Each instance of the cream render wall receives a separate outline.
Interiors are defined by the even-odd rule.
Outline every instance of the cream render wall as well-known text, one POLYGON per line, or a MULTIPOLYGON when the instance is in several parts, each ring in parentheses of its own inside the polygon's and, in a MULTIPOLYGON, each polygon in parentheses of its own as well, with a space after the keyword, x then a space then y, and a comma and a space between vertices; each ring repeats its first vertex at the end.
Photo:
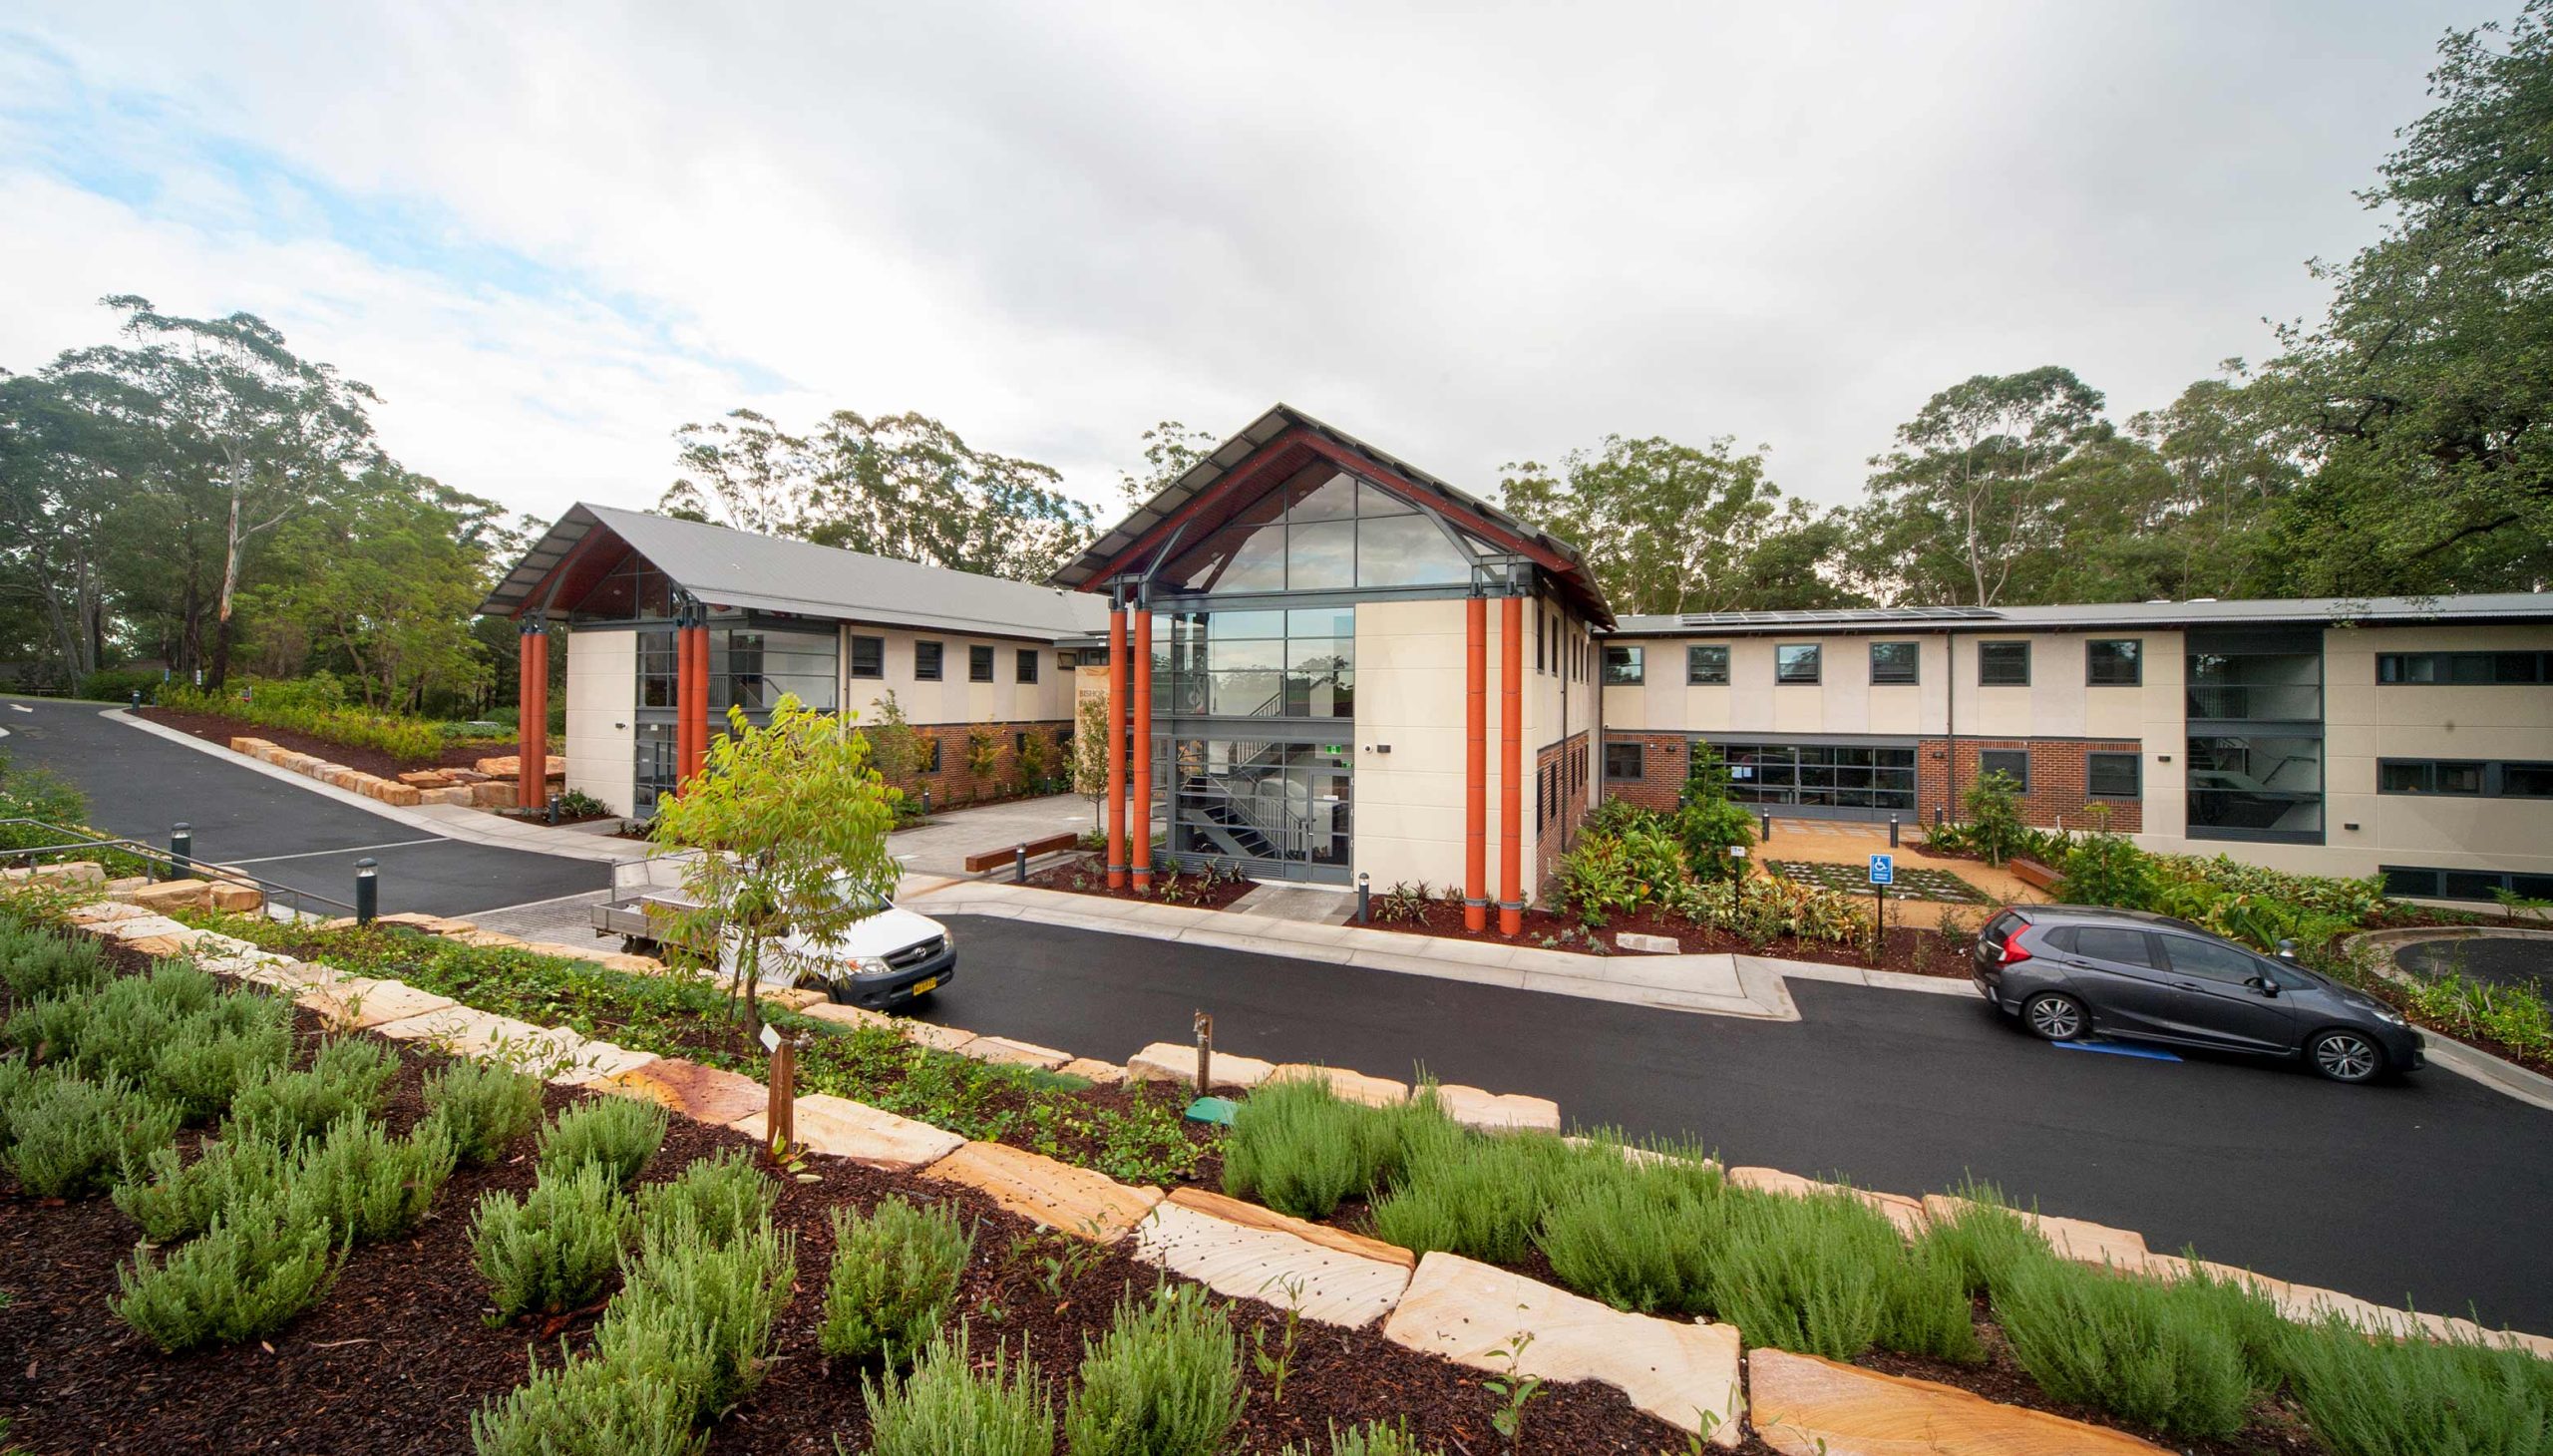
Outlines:
POLYGON ((1071 720, 1075 695, 1074 669, 1061 668, 1056 647, 1017 640, 844 624, 839 631, 839 664, 842 706, 858 712, 860 722, 876 722, 879 704, 892 691, 907 720, 915 725, 1061 721, 1071 720), (884 638, 884 675, 878 679, 851 677, 851 640, 854 635, 884 638), (942 642, 942 678, 925 682, 914 675, 916 641, 942 642), (968 680, 968 647, 985 644, 993 648, 994 682, 981 684, 968 680), (1016 652, 1033 649, 1039 662, 1036 683, 1015 683, 1016 652))
POLYGON ((637 633, 625 630, 571 631, 566 632, 566 676, 564 692, 566 787, 587 794, 621 816, 635 813, 635 685, 637 633))
POLYGON ((1939 731, 1948 694, 1946 646, 1940 637, 1800 634, 1771 637, 1643 639, 1643 684, 1603 688, 1604 725, 1611 729, 1737 733, 1910 735, 1939 731), (1918 682, 1912 685, 1869 682, 1869 642, 1915 640, 1919 647, 1918 682), (1775 681, 1776 647, 1808 643, 1820 645, 1820 683, 1780 684, 1775 681), (1697 644, 1724 645, 1730 649, 1730 683, 1724 686, 1687 684, 1687 647, 1697 644))
MULTIPOLYGON (((1465 604, 1459 600, 1361 602, 1356 609, 1357 687, 1354 768, 1354 864, 1378 888, 1404 882, 1461 887, 1464 872, 1466 665, 1465 604)), ((1492 600, 1488 612, 1488 896, 1497 897, 1500 818, 1501 642, 1499 604, 1492 600)), ((1533 863, 1532 734, 1534 686, 1530 616, 1523 645, 1526 696, 1525 780, 1520 787, 1527 879, 1533 863)))

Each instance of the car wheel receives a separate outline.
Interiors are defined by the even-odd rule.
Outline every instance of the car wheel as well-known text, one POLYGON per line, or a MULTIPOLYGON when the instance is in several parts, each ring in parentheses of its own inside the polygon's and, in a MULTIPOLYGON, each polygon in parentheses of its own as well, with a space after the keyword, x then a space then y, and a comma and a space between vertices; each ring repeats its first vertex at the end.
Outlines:
POLYGON ((2042 992, 2030 998, 2022 1008, 2022 1022, 2033 1034, 2050 1041, 2070 1041, 2082 1036, 2089 1029, 2089 1017, 2083 1004, 2072 996, 2055 992, 2042 992))
POLYGON ((2336 1082, 2358 1084, 2372 1080, 2384 1067, 2383 1053, 2371 1039, 2361 1033, 2343 1028, 2318 1032, 2308 1043, 2308 1059, 2319 1074, 2336 1082))

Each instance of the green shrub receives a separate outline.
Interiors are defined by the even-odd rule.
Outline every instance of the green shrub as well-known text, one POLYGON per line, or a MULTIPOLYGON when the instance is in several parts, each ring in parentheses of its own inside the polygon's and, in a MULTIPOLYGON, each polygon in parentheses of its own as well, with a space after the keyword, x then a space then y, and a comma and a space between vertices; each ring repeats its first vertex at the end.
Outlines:
POLYGON ((15 1100, 29 1091, 49 1074, 38 1069, 26 1056, 0 1057, 0 1156, 4 1156, 10 1139, 11 1107, 15 1100))
POLYGON ((103 668, 84 674, 77 680, 75 691, 79 698, 98 702, 128 703, 137 691, 146 703, 154 701, 156 693, 168 676, 164 668, 103 668))
POLYGON ((1917 1247, 1931 1249, 1957 1272, 1961 1287, 1965 1293, 1995 1295, 2016 1264, 2048 1255, 2046 1240, 2008 1205, 1995 1185, 1968 1181, 1952 1192, 1962 1203, 1951 1217, 1930 1219, 1917 1247))
POLYGON ((1955 1260, 1930 1247, 1920 1246, 1903 1252, 1878 1271, 1885 1281, 1886 1296, 1874 1342, 1884 1349, 1969 1363, 1983 1361, 1986 1353, 1977 1335, 1973 1308, 1963 1284, 1963 1269, 1955 1260))
POLYGON ((360 1114, 336 1123, 321 1140, 309 1146, 291 1180, 291 1199, 355 1243, 375 1242, 407 1233, 421 1223, 457 1160, 448 1134, 431 1120, 419 1122, 405 1139, 393 1139, 379 1122, 360 1114))
POLYGON ((1905 1259, 1904 1243, 1889 1220, 1847 1192, 1821 1192, 1797 1196, 1733 1189, 1720 1201, 1725 1216, 1708 1255, 1711 1302, 1723 1318, 1737 1326, 1748 1342, 1847 1361, 1870 1349, 1891 1322, 1896 1271, 1905 1259))
POLYGON ((1224 1189, 1231 1195, 1253 1197, 1281 1213, 1308 1219, 1327 1218, 1344 1198, 1365 1195, 1395 1162, 1401 1142, 1401 1116, 1339 1099, 1322 1080, 1291 1079, 1262 1086, 1242 1103, 1224 1147, 1224 1189))
POLYGON ((93 994, 49 1014, 47 1057, 71 1062, 89 1074, 110 1071, 147 1083, 162 1052, 178 1042, 182 1029, 189 1037, 223 1029, 218 1023, 197 1020, 224 998, 215 978, 183 962, 162 961, 147 975, 116 977, 93 994))
POLYGON ((189 1122, 215 1117, 231 1106, 238 1094, 288 1065, 291 1051, 290 1003, 252 993, 226 997, 218 1006, 185 1018, 171 1029, 171 1038, 152 1062, 151 1082, 156 1092, 180 1108, 189 1122))
POLYGON ((859 1360, 879 1352, 891 1366, 909 1360, 931 1338, 953 1297, 973 1245, 971 1235, 960 1230, 954 1211, 944 1204, 918 1208, 892 1194, 867 1217, 841 1205, 830 1211, 836 1251, 829 1275, 819 1344, 828 1357, 859 1360))
POLYGON ((900 1379, 890 1370, 881 1384, 863 1376, 864 1401, 872 1422, 871 1456, 1051 1456, 1055 1448, 1054 1421, 1036 1366, 1022 1353, 1014 1363, 999 1342, 980 1370, 971 1356, 967 1332, 962 1325, 953 1338, 935 1335, 911 1374, 900 1379))
POLYGON ((2283 1376, 2286 1339, 2292 1326, 2259 1280, 2244 1273, 2214 1273, 2186 1250, 2190 1272, 2172 1283, 2175 1296, 2182 1303, 2201 1310, 2233 1336, 2242 1353, 2249 1378, 2257 1390, 2275 1389, 2283 1376))
POLYGON ((724 1247, 769 1221, 778 1200, 779 1188, 758 1168, 754 1152, 733 1147, 713 1157, 694 1160, 673 1180, 639 1189, 636 1209, 642 1228, 668 1229, 679 1219, 688 1218, 708 1241, 724 1247))
POLYGON ((2203 1438, 2228 1437, 2243 1428, 2255 1393, 2239 1335, 2226 1325, 2213 1297, 2188 1297, 2175 1286, 2052 1258, 2026 1261, 2012 1269, 1996 1300, 1997 1313, 2015 1360, 2055 1399, 2099 1407, 2125 1420, 2179 1435, 2203 1438))
POLYGON ((2553 1448, 2553 1363, 2517 1350, 2491 1347, 2467 1339, 2398 1341, 2370 1337, 2337 1315, 2320 1324, 2287 1329, 2281 1352, 2293 1397, 2317 1437, 2338 1456, 2538 1456, 2553 1448))
POLYGON ((20 1004, 0 1026, 0 1042, 24 1052, 31 1063, 51 1065, 70 1061, 76 1049, 79 1034, 86 1025, 90 1014, 90 996, 76 991, 41 997, 20 1004))
POLYGON ((1730 858, 1730 851, 1753 845, 1755 837, 1755 818, 1728 797, 1730 775, 1715 745, 1696 744, 1692 750, 1673 825, 1691 872, 1698 880, 1713 881, 1742 876, 1744 862, 1730 858))
POLYGON ((707 1433, 695 1431, 685 1393, 667 1378, 626 1372, 600 1359, 564 1355, 560 1365, 544 1371, 535 1358, 529 1381, 471 1416, 471 1433, 477 1456, 697 1456, 706 1449, 707 1433))
POLYGON ((582 1161, 597 1161, 623 1187, 634 1182, 653 1158, 669 1127, 666 1110, 653 1102, 603 1095, 557 1113, 541 1131, 538 1156, 544 1173, 582 1161))
MULTIPOLYGON (((1334 1423, 1330 1426, 1327 1456, 1443 1456, 1437 1449, 1422 1447, 1408 1430, 1404 1419, 1388 1423, 1371 1420, 1341 1431, 1334 1423)), ((1321 1456, 1309 1444, 1293 1443, 1285 1447, 1284 1456, 1321 1456)))
POLYGON ((274 728, 346 746, 374 749, 404 761, 430 760, 440 752, 444 739, 436 722, 344 706, 304 681, 250 681, 244 689, 208 693, 174 681, 160 686, 158 703, 175 711, 214 715, 253 725, 274 728))
POLYGON ((150 1095, 116 1072, 106 1072, 93 1080, 61 1072, 35 1077, 10 1103, 6 1162, 27 1193, 40 1197, 78 1198, 110 1186, 128 1166, 140 1166, 151 1154, 172 1145, 182 1119, 179 1109, 150 1095))
POLYGON ((384 1108, 399 1065, 395 1054, 383 1044, 363 1038, 334 1038, 322 1043, 309 1068, 297 1071, 278 1069, 241 1091, 231 1105, 229 1128, 285 1140, 320 1136, 341 1120, 360 1115, 376 1115, 384 1108))
POLYGON ((1095 1345, 1086 1341, 1077 1384, 1064 1406, 1063 1429, 1071 1456, 1217 1456, 1240 1417, 1245 1398, 1238 1343, 1227 1314, 1208 1303, 1198 1285, 1159 1286, 1148 1299, 1121 1301, 1109 1330, 1095 1345))
POLYGON ((1494 1263, 1513 1264, 1524 1257, 1546 1206, 1577 1171, 1594 1165, 1590 1155, 1576 1153, 1556 1136, 1535 1131, 1484 1136, 1440 1118, 1433 1123, 1413 1120, 1408 1124, 1402 1175, 1371 1208, 1375 1232, 1386 1241, 1421 1252, 1442 1251, 1494 1263))
POLYGON ((1707 1271, 1702 1257, 1705 1231, 1718 1217, 1715 1206, 1723 1190, 1716 1170, 1700 1166, 1628 1166, 1608 1174, 1592 1163, 1583 1177, 1573 1181, 1544 1214, 1537 1241, 1563 1284, 1624 1310, 1697 1312, 1707 1307, 1707 1271))
POLYGON ((527 1311, 557 1313, 580 1308, 598 1296, 617 1268, 634 1226, 631 1202, 601 1165, 588 1162, 545 1173, 521 1200, 497 1191, 482 1196, 473 1225, 472 1244, 477 1268, 488 1282, 501 1323, 527 1311))
POLYGON ((223 1210, 203 1233, 155 1266, 146 1248, 137 1251, 131 1266, 119 1271, 120 1293, 110 1301, 118 1317, 169 1352, 176 1353, 209 1343, 233 1343, 268 1334, 325 1294, 342 1260, 326 1228, 291 1199, 255 1199, 223 1210))
POLYGON ((2120 834, 2107 830, 2105 819, 2070 848, 2056 868, 2063 876, 2057 892, 2068 903, 2135 909, 2147 909, 2154 895, 2154 876, 2151 857, 2120 834))
POLYGON ((788 1300, 795 1268, 795 1237, 777 1234, 768 1223, 725 1245, 713 1242, 687 1217, 675 1217, 667 1227, 645 1230, 639 1255, 626 1266, 624 1289, 610 1301, 595 1337, 595 1353, 629 1375, 670 1380, 686 1397, 696 1424, 706 1424, 752 1390, 767 1372, 778 1314, 788 1300))
POLYGON ((143 1169, 131 1170, 110 1194, 117 1207, 140 1226, 147 1240, 155 1244, 170 1244, 201 1232, 225 1209, 251 1201, 283 1197, 298 1166, 302 1150, 297 1144, 254 1135, 203 1142, 192 1161, 182 1161, 174 1146, 152 1151, 143 1169))
POLYGON ((494 1163, 541 1119, 544 1086, 540 1079, 498 1064, 464 1060, 453 1062, 428 1078, 423 1089, 425 1106, 451 1137, 461 1161, 477 1167, 494 1163))
POLYGON ((2000 866, 2030 844, 2029 833, 2021 818, 2019 800, 2020 784, 2015 778, 1999 770, 1981 774, 1961 797, 1970 843, 1989 863, 2000 866))
POLYGON ((0 925, 0 981, 17 1001, 24 1002, 51 994, 92 992, 112 975, 95 941, 36 926, 0 925))

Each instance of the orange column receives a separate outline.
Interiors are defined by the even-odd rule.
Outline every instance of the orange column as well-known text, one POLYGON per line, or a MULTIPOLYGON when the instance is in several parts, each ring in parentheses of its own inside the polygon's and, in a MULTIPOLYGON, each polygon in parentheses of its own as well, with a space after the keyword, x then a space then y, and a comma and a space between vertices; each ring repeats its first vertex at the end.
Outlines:
POLYGON ((1109 617, 1107 657, 1108 683, 1106 696, 1108 732, 1106 831, 1108 839, 1106 872, 1110 889, 1124 889, 1127 863, 1126 818, 1128 707, 1126 689, 1129 658, 1124 608, 1113 606, 1109 617))
POLYGON ((706 677, 705 628, 687 621, 677 629, 677 792, 699 774, 706 746, 706 677))
POLYGON ((1151 880, 1152 727, 1152 614, 1148 605, 1138 602, 1133 608, 1130 661, 1133 713, 1131 741, 1132 763, 1130 799, 1132 845, 1130 863, 1133 887, 1139 892, 1149 891, 1151 880))
POLYGON ((1465 912, 1465 927, 1475 931, 1484 928, 1487 920, 1486 848, 1487 822, 1486 781, 1487 695, 1486 672, 1487 601, 1475 595, 1466 602, 1465 912))
POLYGON ((547 691, 548 673, 547 626, 537 620, 527 624, 521 639, 519 707, 517 804, 522 809, 538 808, 546 804, 547 691))
POLYGON ((1499 929, 1501 934, 1512 936, 1521 933, 1523 897, 1521 878, 1522 755, 1522 676, 1523 598, 1511 595, 1501 600, 1501 736, 1500 797, 1501 813, 1499 929))

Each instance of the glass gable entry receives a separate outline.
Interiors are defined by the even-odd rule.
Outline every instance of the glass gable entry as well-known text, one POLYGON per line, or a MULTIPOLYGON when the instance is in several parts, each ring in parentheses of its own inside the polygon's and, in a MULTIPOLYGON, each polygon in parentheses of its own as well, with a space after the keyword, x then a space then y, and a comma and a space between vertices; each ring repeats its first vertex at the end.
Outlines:
MULTIPOLYGON (((711 624, 707 719, 713 736, 725 728, 730 707, 742 707, 750 724, 765 726, 781 696, 794 694, 805 707, 829 712, 838 708, 838 638, 834 632, 779 629, 711 624)), ((680 768, 675 744, 678 667, 674 629, 649 627, 638 630, 634 813, 640 819, 652 816, 658 798, 676 786, 680 768)))
POLYGON ((1295 473, 1164 564, 1153 579, 1155 760, 1167 800, 1171 861, 1236 864, 1257 878, 1346 883, 1351 876, 1356 599, 1372 595, 1458 595, 1470 589, 1477 557, 1499 555, 1438 517, 1325 460, 1295 473))

